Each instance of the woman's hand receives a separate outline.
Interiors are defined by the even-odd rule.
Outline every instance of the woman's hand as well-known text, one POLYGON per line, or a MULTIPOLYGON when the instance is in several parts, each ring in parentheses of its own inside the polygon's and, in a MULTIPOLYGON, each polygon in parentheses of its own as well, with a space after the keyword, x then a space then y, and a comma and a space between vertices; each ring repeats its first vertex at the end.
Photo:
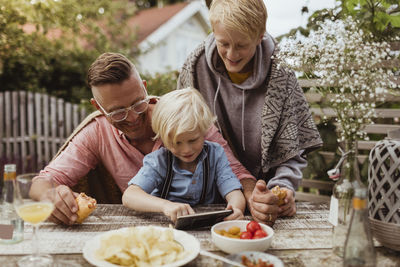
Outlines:
POLYGON ((273 225, 278 216, 279 207, 277 206, 278 201, 278 197, 273 194, 267 187, 265 181, 261 180, 258 180, 255 186, 253 191, 249 202, 250 206, 249 208, 252 216, 254 220, 267 224, 271 226, 273 225))
POLYGON ((286 190, 286 196, 284 200, 285 204, 281 205, 279 208, 278 213, 279 217, 288 216, 294 216, 296 212, 296 206, 295 201, 294 194, 292 190, 285 188, 281 188, 285 190, 286 190))
POLYGON ((194 210, 193 210, 189 204, 179 203, 169 201, 163 208, 163 213, 170 218, 173 223, 175 223, 177 219, 177 217, 191 214, 195 214, 194 210))

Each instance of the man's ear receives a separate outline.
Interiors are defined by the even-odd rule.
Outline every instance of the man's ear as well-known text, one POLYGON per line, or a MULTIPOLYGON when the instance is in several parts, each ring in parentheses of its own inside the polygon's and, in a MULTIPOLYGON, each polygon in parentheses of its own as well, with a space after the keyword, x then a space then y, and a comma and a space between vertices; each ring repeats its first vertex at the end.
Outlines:
POLYGON ((96 108, 96 109, 101 111, 102 112, 95 99, 93 98, 91 98, 90 102, 92 106, 96 108))
POLYGON ((147 81, 146 80, 142 80, 144 86, 147 92, 147 81))

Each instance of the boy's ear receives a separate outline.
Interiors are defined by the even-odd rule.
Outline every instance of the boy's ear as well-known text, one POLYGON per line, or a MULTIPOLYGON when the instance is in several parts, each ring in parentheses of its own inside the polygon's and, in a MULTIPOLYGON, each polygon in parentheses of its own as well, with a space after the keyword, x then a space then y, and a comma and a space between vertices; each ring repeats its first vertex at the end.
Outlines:
POLYGON ((147 90, 147 81, 146 80, 142 80, 143 84, 144 85, 146 90, 147 90))

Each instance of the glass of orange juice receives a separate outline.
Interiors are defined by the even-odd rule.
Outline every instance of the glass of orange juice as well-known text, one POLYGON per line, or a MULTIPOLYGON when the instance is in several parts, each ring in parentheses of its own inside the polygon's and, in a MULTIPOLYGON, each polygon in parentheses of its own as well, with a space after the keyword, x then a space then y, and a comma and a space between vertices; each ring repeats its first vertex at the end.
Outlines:
POLYGON ((18 262, 19 266, 53 266, 53 260, 51 256, 46 254, 39 254, 39 250, 40 245, 38 243, 37 233, 39 225, 47 219, 52 213, 54 209, 54 205, 52 201, 55 197, 50 194, 55 194, 55 187, 52 182, 51 184, 53 188, 49 188, 45 196, 38 201, 31 199, 29 195, 30 186, 34 177, 39 174, 30 173, 26 174, 17 175, 16 189, 14 193, 14 206, 19 216, 27 223, 33 225, 32 247, 33 253, 20 259, 18 262))

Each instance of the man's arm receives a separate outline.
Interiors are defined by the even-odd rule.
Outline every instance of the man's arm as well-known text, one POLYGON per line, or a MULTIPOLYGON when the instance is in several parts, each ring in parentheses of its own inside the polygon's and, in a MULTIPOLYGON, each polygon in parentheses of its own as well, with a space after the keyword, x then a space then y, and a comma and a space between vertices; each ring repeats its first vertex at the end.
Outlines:
MULTIPOLYGON (((243 188, 243 193, 246 200, 246 203, 250 203, 249 202, 256 184, 256 180, 255 179, 245 178, 240 180, 241 183, 243 188)), ((250 207, 249 208, 250 210, 250 207)))
POLYGON ((235 157, 227 142, 226 141, 218 131, 218 129, 213 125, 208 131, 206 135, 205 139, 209 141, 219 143, 223 148, 227 157, 233 172, 238 178, 239 180, 244 179, 251 179, 255 181, 256 181, 256 178, 252 175, 250 173, 235 157))
POLYGON ((85 176, 97 163, 97 159, 92 147, 97 145, 97 134, 92 132, 96 130, 95 122, 92 122, 76 135, 68 145, 45 169, 41 171, 39 175, 33 179, 30 194, 31 198, 38 200, 42 197, 50 190, 56 190, 53 201, 55 205, 55 209, 50 219, 57 223, 73 224, 77 218, 76 214, 77 208, 75 198, 78 194, 73 192, 69 187, 75 185, 81 177, 85 176))

